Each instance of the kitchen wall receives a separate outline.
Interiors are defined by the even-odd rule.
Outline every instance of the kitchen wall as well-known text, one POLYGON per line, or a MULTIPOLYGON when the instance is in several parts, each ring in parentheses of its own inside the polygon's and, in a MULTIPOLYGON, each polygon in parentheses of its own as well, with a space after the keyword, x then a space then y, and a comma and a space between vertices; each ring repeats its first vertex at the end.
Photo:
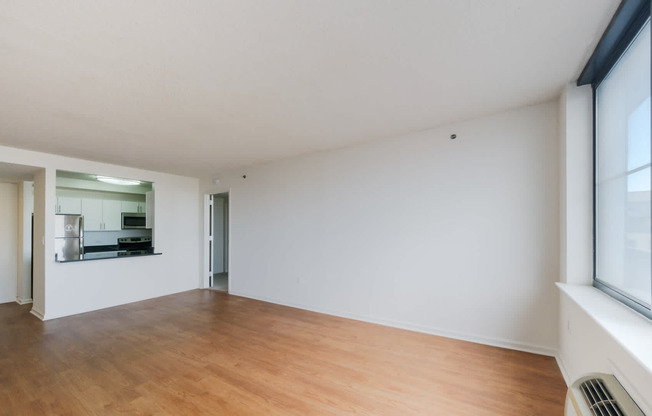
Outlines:
POLYGON ((17 258, 18 212, 18 191, 16 183, 8 183, 0 182, 0 303, 12 302, 16 300, 17 286, 17 258))
POLYGON ((34 313, 41 318, 49 319, 117 305, 192 289, 199 286, 200 222, 201 207, 197 179, 76 159, 0 146, 0 161, 44 168, 35 175, 34 209, 35 213, 35 252, 34 313), (56 169, 93 173, 108 176, 135 178, 153 182, 156 194, 155 245, 161 256, 104 260, 60 264, 54 261, 54 208, 56 201, 56 169))
POLYGON ((366 144, 289 159, 221 174, 219 187, 206 181, 201 189, 208 194, 230 189, 231 221, 230 293, 328 313, 485 343, 554 355, 557 349, 558 295, 554 284, 558 277, 559 216, 557 103, 544 103, 392 139, 377 140, 366 144))
POLYGON ((118 238, 133 237, 152 237, 152 231, 148 229, 130 229, 132 230, 109 231, 88 231, 84 233, 84 246, 93 246, 116 245, 118 238))

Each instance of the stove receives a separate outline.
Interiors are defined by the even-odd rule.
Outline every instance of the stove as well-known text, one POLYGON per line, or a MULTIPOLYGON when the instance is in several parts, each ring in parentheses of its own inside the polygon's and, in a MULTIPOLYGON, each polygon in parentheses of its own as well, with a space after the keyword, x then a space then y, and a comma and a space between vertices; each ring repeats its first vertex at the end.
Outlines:
MULTIPOLYGON (((138 251, 142 254, 150 253, 152 248, 152 241, 151 237, 126 237, 122 238, 118 238, 118 251, 134 252, 134 253, 134 255, 138 255, 135 252, 138 251)), ((130 254, 122 254, 125 255, 132 255, 130 254)))
POLYGON ((147 254, 151 254, 153 250, 149 249, 146 249, 148 250, 142 249, 144 250, 132 250, 116 252, 118 257, 129 256, 135 256, 147 254))

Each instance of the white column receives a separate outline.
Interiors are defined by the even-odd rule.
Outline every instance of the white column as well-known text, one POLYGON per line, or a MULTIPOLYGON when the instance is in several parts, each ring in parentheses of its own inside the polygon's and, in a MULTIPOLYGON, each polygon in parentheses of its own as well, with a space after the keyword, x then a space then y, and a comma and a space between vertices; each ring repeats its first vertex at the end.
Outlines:
POLYGON ((593 207, 593 179, 592 94, 591 86, 566 85, 560 99, 560 190, 560 264, 560 282, 575 284, 592 284, 593 268, 593 207))

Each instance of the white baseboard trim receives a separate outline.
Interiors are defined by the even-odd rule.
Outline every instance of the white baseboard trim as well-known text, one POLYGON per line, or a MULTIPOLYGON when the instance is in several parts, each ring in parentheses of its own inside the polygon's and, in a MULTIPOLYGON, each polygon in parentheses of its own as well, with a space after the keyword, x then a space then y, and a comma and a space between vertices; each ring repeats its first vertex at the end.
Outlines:
POLYGON ((380 319, 352 314, 344 314, 328 310, 310 307, 305 305, 279 301, 274 299, 254 296, 235 291, 229 291, 229 294, 276 304, 329 315, 402 329, 438 336, 491 346, 548 356, 557 358, 557 352, 554 348, 545 347, 504 339, 478 336, 454 331, 444 330, 437 328, 403 322, 384 319, 380 319))
POLYGON ((30 313, 38 318, 43 321, 45 320, 44 317, 44 315, 40 312, 32 308, 30 311, 30 313))
POLYGON ((30 298, 26 299, 21 298, 17 297, 16 298, 16 302, 21 305, 33 303, 33 299, 30 298))
POLYGON ((171 293, 166 292, 154 295, 150 297, 131 299, 120 302, 122 303, 104 305, 90 309, 85 309, 73 311, 69 311, 62 313, 59 311, 52 312, 51 309, 48 313, 47 318, 43 315, 36 312, 35 315, 44 321, 68 317, 97 311, 135 303, 172 295, 199 289, 198 287, 194 286, 194 287, 183 289, 171 293))
POLYGON ((570 380, 570 377, 565 365, 559 353, 555 354, 555 359, 564 379, 565 382, 567 386, 571 386, 572 380, 570 380))

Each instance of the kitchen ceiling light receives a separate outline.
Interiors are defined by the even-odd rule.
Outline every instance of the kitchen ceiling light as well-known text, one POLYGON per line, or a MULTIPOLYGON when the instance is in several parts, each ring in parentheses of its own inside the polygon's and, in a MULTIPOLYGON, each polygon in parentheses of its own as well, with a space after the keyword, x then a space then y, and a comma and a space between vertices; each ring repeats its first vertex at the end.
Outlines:
POLYGON ((117 185, 140 185, 142 181, 116 178, 103 176, 96 176, 97 180, 103 182, 112 184, 117 185))

